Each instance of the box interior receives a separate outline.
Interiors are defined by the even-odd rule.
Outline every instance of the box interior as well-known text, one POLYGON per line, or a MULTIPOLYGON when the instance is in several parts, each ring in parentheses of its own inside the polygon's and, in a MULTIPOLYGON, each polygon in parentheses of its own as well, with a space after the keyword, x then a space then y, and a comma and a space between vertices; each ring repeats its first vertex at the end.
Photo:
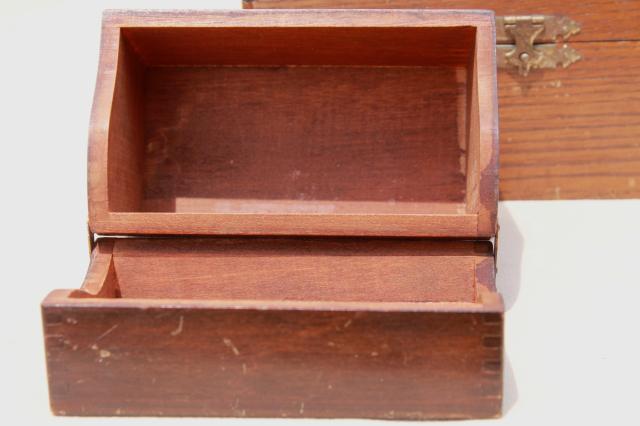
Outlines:
POLYGON ((493 291, 493 263, 492 244, 487 241, 434 241, 422 239, 268 238, 242 238, 101 238, 92 256, 92 261, 82 289, 72 293, 72 297, 86 297, 182 300, 186 299, 345 302, 478 302, 478 286, 493 291))
POLYGON ((473 137, 473 73, 476 29, 470 27, 402 28, 122 28, 115 89, 109 126, 108 172, 108 208, 109 212, 405 214, 462 214, 475 212, 475 187, 473 137))

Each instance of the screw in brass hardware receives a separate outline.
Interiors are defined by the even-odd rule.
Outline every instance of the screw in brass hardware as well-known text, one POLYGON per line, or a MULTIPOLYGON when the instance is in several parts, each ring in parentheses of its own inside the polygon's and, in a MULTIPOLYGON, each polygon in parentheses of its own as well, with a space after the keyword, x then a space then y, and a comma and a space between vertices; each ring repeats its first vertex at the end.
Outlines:
POLYGON ((566 67, 581 59, 581 55, 574 49, 564 44, 560 46, 555 43, 559 39, 565 40, 580 31, 580 25, 569 18, 562 16, 538 15, 527 15, 523 16, 516 16, 496 17, 496 31, 498 62, 499 67, 515 67, 521 75, 526 76, 532 69, 555 68, 560 65, 566 67))

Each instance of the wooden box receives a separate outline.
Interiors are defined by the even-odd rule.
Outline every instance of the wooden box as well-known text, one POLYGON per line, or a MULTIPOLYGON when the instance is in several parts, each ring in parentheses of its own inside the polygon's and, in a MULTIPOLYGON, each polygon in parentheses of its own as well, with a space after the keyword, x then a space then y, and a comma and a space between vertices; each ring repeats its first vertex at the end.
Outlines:
POLYGON ((355 417, 408 419, 494 417, 501 411, 503 307, 495 288, 493 245, 497 205, 497 121, 493 15, 487 11, 374 11, 114 12, 105 13, 99 70, 91 123, 89 158, 89 222, 93 247, 90 266, 82 289, 53 291, 42 304, 52 411, 59 415, 124 415, 295 417, 355 417))

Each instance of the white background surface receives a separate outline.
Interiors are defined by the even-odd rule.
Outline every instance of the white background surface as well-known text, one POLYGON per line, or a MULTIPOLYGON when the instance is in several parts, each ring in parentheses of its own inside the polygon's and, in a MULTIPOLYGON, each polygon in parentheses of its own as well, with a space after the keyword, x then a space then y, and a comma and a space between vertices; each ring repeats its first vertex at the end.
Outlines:
MULTIPOLYGON (((282 424, 284 420, 184 419, 100 419, 56 418, 49 413, 39 303, 53 288, 74 288, 80 285, 88 264, 86 237, 86 145, 89 115, 97 66, 101 9, 106 8, 199 8, 214 7, 239 8, 240 0, 224 1, 145 2, 141 1, 32 1, 0 2, 0 172, 2 241, 0 259, 3 296, 0 317, 0 424, 282 424)), ((477 423, 534 424, 565 421, 600 424, 639 424, 640 342, 638 302, 640 298, 639 258, 640 254, 640 200, 512 202, 500 204, 501 227, 498 284, 507 304, 506 343, 505 418, 477 423)), ((343 424, 374 424, 363 420, 342 420, 343 424)), ((312 420, 285 420, 289 423, 326 423, 312 420)))

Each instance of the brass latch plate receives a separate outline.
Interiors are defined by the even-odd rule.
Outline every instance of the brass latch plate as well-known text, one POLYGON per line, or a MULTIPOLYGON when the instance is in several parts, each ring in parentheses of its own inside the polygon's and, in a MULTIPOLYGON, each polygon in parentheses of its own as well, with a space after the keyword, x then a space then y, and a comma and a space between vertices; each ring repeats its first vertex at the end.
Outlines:
POLYGON ((512 16, 496 17, 496 28, 497 58, 498 66, 502 68, 517 68, 521 75, 526 76, 533 69, 553 69, 560 65, 565 68, 581 59, 581 55, 574 49, 564 42, 580 31, 580 24, 565 16, 555 15, 526 15, 524 16, 512 16))

